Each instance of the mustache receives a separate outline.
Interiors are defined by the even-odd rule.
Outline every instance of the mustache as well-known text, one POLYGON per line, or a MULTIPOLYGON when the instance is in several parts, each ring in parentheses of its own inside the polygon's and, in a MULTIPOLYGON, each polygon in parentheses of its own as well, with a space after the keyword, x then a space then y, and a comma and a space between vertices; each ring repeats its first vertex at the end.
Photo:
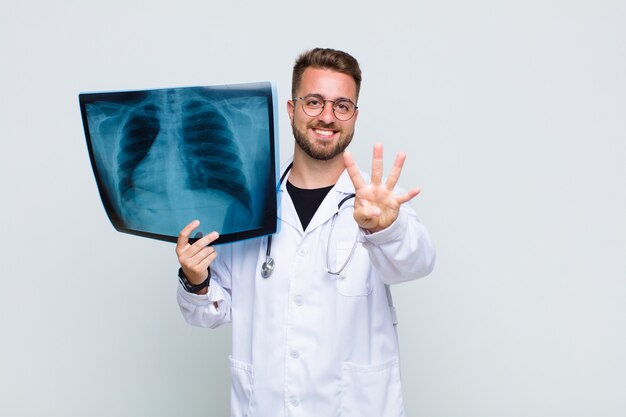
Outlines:
POLYGON ((319 121, 311 128, 319 128, 335 130, 341 130, 339 129, 338 129, 334 122, 327 124, 323 122, 319 121))

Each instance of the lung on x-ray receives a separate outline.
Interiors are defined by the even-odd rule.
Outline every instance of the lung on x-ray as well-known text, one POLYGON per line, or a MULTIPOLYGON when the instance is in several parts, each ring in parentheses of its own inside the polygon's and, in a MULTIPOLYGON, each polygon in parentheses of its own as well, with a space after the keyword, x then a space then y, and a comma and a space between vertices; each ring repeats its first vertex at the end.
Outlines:
POLYGON ((220 233, 218 244, 275 233, 277 225, 277 187, 278 155, 275 89, 271 81, 218 86, 173 88, 138 91, 87 93, 78 96, 91 163, 101 198, 109 219, 117 231, 174 242, 181 229, 192 220, 200 219, 199 233, 203 235, 215 230, 220 233))

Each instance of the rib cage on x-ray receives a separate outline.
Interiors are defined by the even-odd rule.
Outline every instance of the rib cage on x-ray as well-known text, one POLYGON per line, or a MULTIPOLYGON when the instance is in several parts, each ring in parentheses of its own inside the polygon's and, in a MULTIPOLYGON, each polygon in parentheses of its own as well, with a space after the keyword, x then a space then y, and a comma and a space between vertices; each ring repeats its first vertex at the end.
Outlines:
POLYGON ((221 190, 240 200, 246 207, 250 208, 250 197, 237 146, 234 139, 234 134, 227 120, 217 109, 198 100, 192 100, 185 104, 184 118, 182 122, 183 143, 186 148, 183 154, 186 158, 185 165, 188 170, 187 183, 191 189, 206 188, 207 186, 221 190))
POLYGON ((153 104, 145 104, 134 110, 124 124, 121 131, 119 150, 117 157, 118 173, 118 188, 121 200, 123 201, 128 191, 132 190, 134 186, 133 179, 133 175, 137 167, 144 159, 155 141, 160 130, 159 111, 159 107, 153 104))
MULTIPOLYGON (((128 203, 127 197, 129 192, 136 194, 137 181, 132 178, 136 169, 148 154, 161 130, 161 118, 174 129, 165 129, 163 133, 177 136, 178 142, 179 157, 186 172, 185 185, 192 190, 211 188, 226 192, 243 203, 245 207, 250 208, 250 197, 246 177, 242 170, 239 150, 235 142, 234 133, 227 119, 214 104, 195 98, 180 97, 176 92, 168 92, 166 96, 154 93, 147 99, 148 103, 133 109, 121 129, 119 153, 117 157, 118 169, 118 186, 122 203, 128 203), (164 110, 156 104, 164 105, 169 115, 182 114, 181 120, 164 117, 164 110), (183 112, 176 112, 176 107, 182 107, 183 112)), ((158 192, 159 188, 154 188, 146 191, 158 192)))
POLYGON ((161 235, 176 235, 188 221, 199 217, 204 224, 221 233, 237 233, 242 228, 260 228, 272 216, 267 210, 275 185, 267 181, 272 175, 275 158, 271 155, 268 98, 262 94, 248 95, 242 90, 191 88, 178 88, 114 94, 109 100, 93 101, 86 104, 84 117, 90 121, 88 139, 103 201, 113 222, 130 231, 146 230, 161 235))

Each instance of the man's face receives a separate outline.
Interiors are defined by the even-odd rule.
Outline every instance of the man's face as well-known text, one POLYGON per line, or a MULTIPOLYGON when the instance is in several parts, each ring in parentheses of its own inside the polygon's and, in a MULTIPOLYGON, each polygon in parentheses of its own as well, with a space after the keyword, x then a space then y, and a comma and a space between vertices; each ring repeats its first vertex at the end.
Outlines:
MULTIPOLYGON (((344 121, 338 120, 333 113, 331 102, 326 102, 322 112, 318 115, 313 117, 306 114, 303 109, 301 100, 288 100, 288 110, 291 121, 294 137, 299 148, 312 158, 320 160, 330 160, 343 152, 351 141, 354 134, 354 127, 358 114, 358 109, 350 120, 344 121)), ((318 95, 327 100, 348 99, 355 104, 357 100, 356 91, 356 83, 350 75, 327 69, 321 69, 308 67, 303 74, 295 97, 302 97, 313 94, 318 95)))

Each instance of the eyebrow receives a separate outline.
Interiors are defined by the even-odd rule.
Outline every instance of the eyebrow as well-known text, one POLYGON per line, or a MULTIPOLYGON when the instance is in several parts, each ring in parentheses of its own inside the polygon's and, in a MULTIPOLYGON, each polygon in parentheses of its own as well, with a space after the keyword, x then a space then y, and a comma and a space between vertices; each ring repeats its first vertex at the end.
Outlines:
MULTIPOLYGON (((318 93, 310 93, 302 96, 300 97, 309 97, 313 96, 318 97, 322 99, 326 99, 327 98, 318 93)), ((341 96, 331 100, 333 101, 346 100, 351 102, 354 103, 355 103, 352 99, 345 97, 341 96)), ((328 99, 326 100, 330 100, 332 99, 328 99)))

